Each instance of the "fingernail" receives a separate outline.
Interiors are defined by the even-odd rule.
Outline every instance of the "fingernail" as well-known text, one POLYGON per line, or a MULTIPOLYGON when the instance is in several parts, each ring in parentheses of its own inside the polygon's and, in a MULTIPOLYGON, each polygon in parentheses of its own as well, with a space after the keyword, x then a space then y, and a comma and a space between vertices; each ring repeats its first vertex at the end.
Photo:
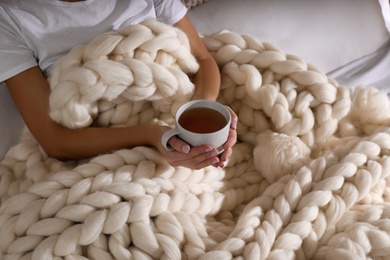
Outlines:
POLYGON ((217 151, 216 151, 212 153, 211 156, 216 156, 220 153, 217 151))
POLYGON ((214 159, 212 162, 212 164, 216 164, 220 161, 218 159, 214 159))
POLYGON ((191 150, 190 149, 187 145, 183 145, 182 148, 182 152, 187 153, 191 150))
POLYGON ((205 150, 205 152, 209 152, 212 151, 212 147, 207 147, 205 150))
POLYGON ((232 128, 232 129, 236 130, 237 126, 236 122, 232 122, 231 126, 232 128))

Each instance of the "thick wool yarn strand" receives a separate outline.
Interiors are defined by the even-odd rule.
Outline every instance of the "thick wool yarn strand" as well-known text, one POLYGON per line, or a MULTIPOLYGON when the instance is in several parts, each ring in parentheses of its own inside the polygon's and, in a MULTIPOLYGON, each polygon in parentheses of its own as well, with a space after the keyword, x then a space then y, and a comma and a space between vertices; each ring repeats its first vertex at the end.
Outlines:
POLYGON ((187 95, 192 92, 193 85, 188 79, 186 73, 196 72, 198 66, 189 49, 189 42, 182 31, 167 26, 155 25, 156 21, 147 21, 140 24, 114 32, 108 32, 92 40, 88 45, 75 47, 66 57, 60 59, 54 69, 50 79, 50 84, 52 92, 50 99, 51 117, 58 122, 70 128, 77 128, 89 126, 99 113, 98 100, 106 100, 110 101, 122 97, 122 102, 127 99, 132 101, 147 100, 159 100, 167 98, 179 98, 187 95))
MULTIPOLYGON (((266 213, 263 218, 263 223, 269 223, 277 233, 286 234, 293 231, 292 236, 288 240, 288 235, 280 236, 276 240, 274 233, 271 234, 271 238, 264 236, 260 239, 259 243, 266 241, 273 245, 273 250, 269 252, 270 256, 274 254, 281 256, 285 256, 289 254, 289 250, 295 251, 302 246, 304 249, 304 241, 311 229, 311 222, 316 219, 310 214, 300 214, 301 209, 306 213, 308 213, 306 209, 316 207, 316 214, 320 213, 320 208, 328 208, 323 214, 325 224, 331 233, 316 234, 318 238, 325 237, 329 237, 334 232, 332 228, 341 217, 347 209, 356 203, 358 198, 362 198, 369 192, 370 188, 364 188, 361 195, 353 182, 346 183, 342 176, 350 178, 355 175, 357 166, 351 163, 341 162, 326 170, 322 169, 318 174, 329 177, 314 185, 313 190, 305 195, 304 189, 300 185, 306 185, 311 182, 315 174, 314 169, 304 168, 298 171, 295 177, 287 176, 281 179, 266 190, 259 199, 253 201, 246 207, 253 208, 254 204, 260 206, 266 213), (292 244, 280 242, 285 238, 290 242, 304 240, 295 247, 292 244), (299 194, 301 198, 298 202, 291 194, 299 194), (294 215, 299 216, 297 224, 294 220, 294 215), (291 190, 286 187, 296 187, 291 190), (290 212, 298 212, 293 215, 290 212), (334 179, 336 178, 340 179, 340 181, 334 179), (272 198, 273 202, 268 200, 272 198)), ((372 175, 376 176, 375 171, 384 166, 379 165, 375 167, 370 167, 375 172, 370 172, 366 170, 368 179, 372 175)), ((210 258, 206 258, 207 254, 202 259, 211 259, 216 256, 216 251, 210 254, 210 258)), ((370 156, 376 156, 378 149, 368 149, 374 152, 370 156)), ((312 167, 317 167, 316 161, 312 161, 312 167)), ((309 251, 307 258, 311 258, 313 253, 309 251)), ((364 165, 364 162, 359 161, 357 165, 364 165)), ((239 217, 245 219, 245 212, 239 217)), ((262 226, 258 226, 257 229, 262 229, 262 226)), ((389 162, 384 162, 385 167, 389 162)), ((385 249, 379 246, 383 251, 385 249)), ((383 171, 387 171, 386 167, 383 171)), ((371 179, 368 183, 372 183, 371 179)), ((260 216, 255 216, 256 219, 260 216)))
MULTIPOLYGON (((27 130, 18 144, 10 150, 0 165, 0 259, 95 258, 104 259, 267 259, 384 258, 389 256, 390 240, 388 228, 390 161, 387 153, 390 148, 389 101, 385 94, 371 88, 358 88, 353 92, 326 76, 320 71, 298 57, 286 54, 276 47, 248 36, 222 31, 202 38, 207 48, 220 66, 222 83, 219 101, 233 108, 239 117, 237 133, 239 139, 225 168, 221 169, 210 167, 198 170, 170 166, 156 150, 145 147, 121 150, 76 162, 60 162, 47 156, 27 130)), ((51 78, 50 115, 58 122, 70 128, 86 127, 93 122, 99 126, 110 127, 151 123, 172 125, 174 113, 181 103, 189 99, 194 88, 189 76, 199 68, 190 52, 188 39, 180 30, 157 22, 150 21, 101 35, 87 45, 76 47, 55 64, 51 78)))

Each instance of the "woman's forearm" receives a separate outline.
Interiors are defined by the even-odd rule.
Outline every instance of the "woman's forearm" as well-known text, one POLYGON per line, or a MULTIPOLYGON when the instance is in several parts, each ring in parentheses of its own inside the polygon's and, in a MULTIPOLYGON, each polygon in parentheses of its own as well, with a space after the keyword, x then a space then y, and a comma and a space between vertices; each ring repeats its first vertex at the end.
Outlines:
POLYGON ((106 128, 90 127, 79 129, 69 129, 64 127, 58 126, 48 131, 46 138, 41 136, 39 141, 44 148, 51 156, 61 160, 74 159, 78 159, 95 156, 101 154, 125 148, 131 148, 137 146, 151 146, 155 144, 157 137, 162 130, 160 126, 155 126, 149 125, 147 126, 141 126, 114 128, 106 128))
POLYGON ((207 49, 204 45, 198 33, 186 15, 180 21, 176 23, 176 26, 186 33, 189 39, 191 47, 191 51, 197 60, 200 66, 198 71, 194 77, 194 83, 196 87, 193 99, 207 99, 216 100, 220 89, 220 74, 219 69, 217 64, 207 49))
POLYGON ((214 60, 210 57, 199 61, 199 65, 200 65, 199 69, 197 73, 194 77, 194 83, 196 86, 195 92, 192 99, 205 99, 216 100, 218 96, 220 89, 220 74, 219 69, 214 60))

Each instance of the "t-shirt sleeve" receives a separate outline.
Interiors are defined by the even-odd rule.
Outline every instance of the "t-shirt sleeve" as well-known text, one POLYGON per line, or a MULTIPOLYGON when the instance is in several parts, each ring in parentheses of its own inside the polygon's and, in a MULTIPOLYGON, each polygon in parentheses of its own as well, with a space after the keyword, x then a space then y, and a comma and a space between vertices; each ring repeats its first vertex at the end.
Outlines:
POLYGON ((33 51, 29 49, 27 45, 23 39, 20 30, 16 25, 12 19, 2 7, 0 7, 0 74, 0 83, 12 77, 25 70, 38 65, 36 60, 35 60, 33 51))
POLYGON ((156 13, 156 17, 158 21, 171 25, 176 23, 177 22, 186 15, 188 9, 185 6, 180 0, 154 0, 154 4, 156 13))

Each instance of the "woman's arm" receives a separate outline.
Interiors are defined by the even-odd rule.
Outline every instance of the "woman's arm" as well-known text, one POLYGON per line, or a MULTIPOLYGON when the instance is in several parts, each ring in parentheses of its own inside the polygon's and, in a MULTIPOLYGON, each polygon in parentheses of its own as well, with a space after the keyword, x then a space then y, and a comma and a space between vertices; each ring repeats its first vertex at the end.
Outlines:
POLYGON ((174 151, 168 151, 163 148, 160 142, 162 134, 169 129, 168 127, 152 125, 146 126, 139 126, 119 128, 106 128, 90 127, 78 129, 71 129, 61 126, 51 119, 49 115, 49 100, 50 88, 47 81, 38 67, 33 67, 7 80, 6 84, 27 126, 35 138, 50 156, 59 159, 77 159, 95 156, 101 154, 124 148, 129 148, 142 145, 156 147, 163 155, 172 166, 184 166, 195 169, 199 169, 216 163, 215 149, 210 149, 210 146, 205 145, 184 152, 174 151))
POLYGON ((174 25, 184 31, 189 39, 192 53, 197 60, 199 64, 199 69, 194 78, 194 83, 196 87, 195 92, 192 99, 203 99, 216 100, 218 96, 220 88, 220 72, 218 67, 215 61, 204 45, 196 30, 186 15, 174 25))
POLYGON ((151 131, 150 126, 142 126, 131 128, 117 128, 113 129, 105 128, 101 128, 69 129, 61 126, 52 120, 49 116, 49 100, 50 88, 48 83, 38 67, 33 67, 7 80, 6 84, 26 124, 36 139, 51 156, 62 159, 74 159, 87 157, 122 148, 140 145, 151 145, 150 135, 151 131))

